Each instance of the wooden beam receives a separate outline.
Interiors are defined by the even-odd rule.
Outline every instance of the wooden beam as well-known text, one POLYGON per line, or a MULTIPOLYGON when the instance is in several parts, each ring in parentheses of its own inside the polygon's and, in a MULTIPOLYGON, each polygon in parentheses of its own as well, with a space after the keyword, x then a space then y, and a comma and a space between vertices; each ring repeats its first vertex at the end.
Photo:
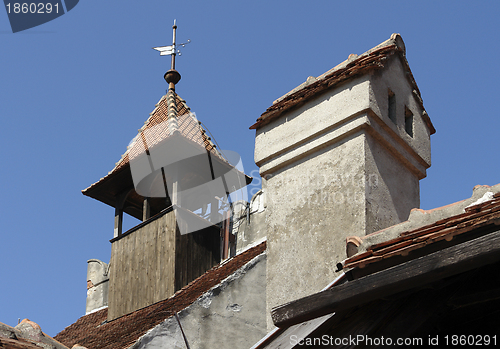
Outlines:
POLYGON ((123 210, 117 207, 115 209, 114 228, 113 238, 117 238, 117 237, 121 236, 122 232, 123 224, 123 210))
POLYGON ((230 230, 230 218, 231 212, 226 210, 223 214, 223 221, 222 230, 223 238, 222 259, 224 260, 228 258, 229 258, 229 250, 230 230))
POLYGON ((114 232, 113 237, 114 238, 120 237, 122 233, 123 213, 123 208, 126 200, 128 196, 133 189, 134 188, 128 188, 122 192, 116 197, 115 206, 114 232))
POLYGON ((143 222, 147 220, 151 217, 150 212, 150 199, 147 197, 145 197, 143 203, 143 222))
POLYGON ((433 282, 489 264, 494 263, 500 260, 500 230, 480 237, 430 254, 378 272, 289 303, 273 308, 271 314, 274 324, 278 327, 286 327, 316 318, 324 315, 358 306, 383 297, 391 295, 433 282))

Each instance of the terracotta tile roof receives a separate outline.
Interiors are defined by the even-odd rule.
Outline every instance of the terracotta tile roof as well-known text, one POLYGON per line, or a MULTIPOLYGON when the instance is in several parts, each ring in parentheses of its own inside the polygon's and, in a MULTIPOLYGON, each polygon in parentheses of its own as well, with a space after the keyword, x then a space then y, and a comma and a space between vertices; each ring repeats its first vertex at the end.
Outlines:
POLYGON ((406 59, 404 44, 399 34, 392 34, 391 38, 383 43, 359 56, 351 54, 348 60, 340 64, 317 78, 310 77, 306 82, 274 102, 272 106, 265 111, 249 129, 257 129, 277 118, 286 111, 299 107, 311 98, 353 78, 366 74, 371 71, 377 70, 383 68, 390 56, 397 55, 401 60, 407 72, 406 76, 413 88, 418 101, 424 111, 423 116, 431 134, 435 133, 435 129, 429 117, 425 111, 419 89, 412 74, 408 63, 406 59))
POLYGON ((500 225, 500 191, 492 195, 492 199, 487 201, 476 204, 466 207, 463 213, 444 218, 433 223, 414 229, 402 232, 398 237, 370 245, 365 251, 343 261, 343 268, 362 268, 369 264, 375 263, 398 255, 405 256, 410 252, 443 240, 450 241, 456 236, 470 232, 490 224, 500 225))
POLYGON ((232 274, 251 260, 265 251, 266 247, 266 241, 245 251, 222 264, 211 269, 180 290, 170 298, 134 312, 107 323, 107 308, 84 316, 58 334, 58 335, 54 338, 68 346, 78 343, 89 349, 111 349, 126 348, 130 346, 149 330, 163 321, 184 309, 190 305, 203 294, 232 274))
MULTIPOLYGON (((139 131, 137 135, 128 147, 126 152, 122 156, 113 169, 104 177, 87 188, 82 191, 85 192, 99 184, 114 174, 129 166, 130 160, 144 152, 144 148, 148 152, 153 147, 169 137, 170 133, 168 126, 167 99, 165 94, 156 105, 154 110, 150 114, 150 116, 139 131)), ((187 139, 203 147, 221 159, 225 161, 221 154, 216 150, 216 146, 206 134, 202 127, 183 99, 176 95, 177 107, 177 115, 178 131, 187 139)))
MULTIPOLYGON (((127 150, 112 172, 128 163, 129 161, 143 152, 143 144, 147 151, 162 141, 170 135, 170 130, 168 129, 167 116, 167 99, 164 95, 158 103, 143 127, 140 129, 136 138, 143 140, 139 144, 134 142, 127 150)), ((186 104, 184 100, 177 95, 177 101, 178 115, 177 119, 179 132, 186 138, 193 141, 203 147, 217 155, 220 154, 215 150, 215 146, 211 141, 192 113, 190 113, 190 109, 186 104)))

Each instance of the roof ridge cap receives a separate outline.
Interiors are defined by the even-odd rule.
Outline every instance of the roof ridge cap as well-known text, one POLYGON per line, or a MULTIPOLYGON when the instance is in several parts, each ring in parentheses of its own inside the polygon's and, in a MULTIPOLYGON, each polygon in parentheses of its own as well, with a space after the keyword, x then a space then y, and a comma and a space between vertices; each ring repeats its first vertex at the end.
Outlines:
MULTIPOLYGON (((249 129, 256 129, 266 124, 287 110, 294 108, 302 103, 304 99, 306 100, 312 96, 307 94, 316 94, 337 85, 358 75, 362 75, 367 74, 368 70, 383 67, 382 62, 388 57, 379 57, 379 61, 370 62, 366 64, 360 64, 359 68, 356 72, 356 74, 350 75, 346 73, 349 69, 371 56, 376 56, 376 54, 388 49, 394 49, 394 52, 387 52, 386 55, 389 56, 398 52, 405 61, 406 51, 404 43, 400 35, 394 32, 389 39, 359 55, 350 54, 348 59, 314 79, 308 78, 306 81, 274 101, 272 105, 262 114, 249 129), (335 78, 337 73, 338 82, 327 81, 335 78), (349 75, 342 78, 343 73, 349 75), (319 89, 314 93, 313 88, 319 89), (322 84, 326 85, 323 88, 322 84)), ((430 127, 432 132, 434 127, 430 127)))
POLYGON ((394 46, 398 47, 405 55, 406 53, 405 44, 400 34, 396 33, 394 33, 390 36, 391 37, 378 45, 368 50, 361 54, 357 54, 351 53, 348 58, 335 66, 317 77, 309 76, 306 81, 296 87, 275 100, 273 101, 273 105, 279 102, 284 99, 290 95, 311 84, 315 82, 326 78, 332 73, 345 67, 349 64, 357 60, 367 56, 379 50, 387 47, 394 46), (315 79, 313 82, 311 78, 315 79))

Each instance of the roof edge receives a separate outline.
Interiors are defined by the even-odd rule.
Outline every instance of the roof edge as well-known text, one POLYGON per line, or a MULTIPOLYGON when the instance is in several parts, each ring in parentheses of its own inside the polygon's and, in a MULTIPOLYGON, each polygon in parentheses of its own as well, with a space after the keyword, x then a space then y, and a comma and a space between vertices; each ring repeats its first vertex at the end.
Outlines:
POLYGON ((403 241, 407 235, 411 235, 420 231, 435 230, 443 230, 449 226, 451 220, 461 218, 466 219, 474 213, 481 210, 482 207, 498 200, 500 196, 500 184, 492 186, 482 185, 478 185, 474 187, 472 195, 467 199, 444 206, 428 210, 424 210, 416 208, 411 211, 408 220, 362 237, 353 236, 346 239, 346 245, 357 251, 339 264, 348 267, 361 260, 372 256, 372 250, 380 248, 403 241))
POLYGON ((434 134, 436 131, 424 107, 420 92, 412 73, 406 58, 406 47, 400 34, 394 32, 389 39, 374 47, 360 55, 351 54, 348 59, 316 78, 311 76, 302 84, 293 89, 289 92, 276 100, 273 103, 256 121, 249 129, 257 129, 265 125, 281 115, 286 111, 299 107, 307 100, 313 96, 332 88, 356 76, 363 75, 374 69, 382 68, 380 62, 369 62, 373 64, 366 64, 367 57, 371 55, 384 54, 388 57, 394 54, 398 53, 401 60, 405 68, 408 72, 408 81, 413 86, 417 99, 423 110, 423 116, 425 123, 429 129, 430 134, 434 134), (355 75, 351 70, 357 64, 361 65, 355 75))

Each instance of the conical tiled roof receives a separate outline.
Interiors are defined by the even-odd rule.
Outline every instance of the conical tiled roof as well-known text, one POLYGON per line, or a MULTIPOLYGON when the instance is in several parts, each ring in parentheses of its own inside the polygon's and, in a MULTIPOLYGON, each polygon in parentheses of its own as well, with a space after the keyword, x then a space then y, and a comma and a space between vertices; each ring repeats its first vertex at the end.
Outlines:
MULTIPOLYGON (((156 105, 154 110, 150 113, 150 117, 145 122, 143 127, 139 131, 137 135, 128 147, 126 151, 108 174, 95 183, 82 191, 84 193, 104 181, 110 176, 130 164, 130 160, 141 154, 145 147, 147 151, 167 138, 171 135, 169 128, 167 110, 167 99, 165 94, 156 105), (137 140, 143 140, 139 144, 137 140)), ((213 154, 225 161, 222 155, 216 149, 214 143, 210 140, 205 131, 187 105, 185 100, 176 95, 177 99, 178 117, 177 116, 178 130, 181 135, 205 148, 213 154)))
MULTIPOLYGON (((233 169, 232 165, 225 159, 208 136, 200 123, 182 98, 176 95, 177 115, 173 124, 168 118, 168 100, 165 94, 159 101, 147 120, 127 148, 125 152, 112 170, 105 176, 81 192, 85 195, 91 197, 109 205, 115 208, 121 194, 135 187, 131 171, 131 161, 145 154, 149 155, 153 148, 158 147, 160 153, 166 149, 172 149, 173 158, 178 153, 183 154, 182 148, 199 149, 194 152, 200 154, 206 152, 211 154, 212 177, 217 177, 233 169), (169 142, 165 149, 165 142, 169 142), (176 128, 171 127, 174 123, 176 128)), ((143 196, 139 193, 134 191, 128 195, 124 208, 125 212, 137 218, 141 219, 143 196)), ((183 182, 188 188, 190 180, 192 185, 199 185, 203 180, 209 181, 214 178, 207 178, 195 173, 188 174, 183 182)), ((250 183, 252 179, 237 171, 236 179, 238 183, 229 187, 238 189, 250 183)), ((164 199, 152 204, 153 212, 164 209, 164 199)))
MULTIPOLYGON (((169 124, 167 121, 167 99, 165 94, 159 101, 142 128, 140 130, 134 141, 141 139, 147 150, 156 145, 168 137, 173 133, 169 128, 169 124)), ((206 134, 204 130, 184 100, 177 95, 177 100, 178 116, 177 118, 178 130, 185 138, 193 141, 219 157, 223 158, 221 154, 216 150, 216 147, 206 134)), ((142 146, 135 146, 137 142, 132 142, 126 151, 111 173, 127 164, 133 158, 142 152, 142 146)))

